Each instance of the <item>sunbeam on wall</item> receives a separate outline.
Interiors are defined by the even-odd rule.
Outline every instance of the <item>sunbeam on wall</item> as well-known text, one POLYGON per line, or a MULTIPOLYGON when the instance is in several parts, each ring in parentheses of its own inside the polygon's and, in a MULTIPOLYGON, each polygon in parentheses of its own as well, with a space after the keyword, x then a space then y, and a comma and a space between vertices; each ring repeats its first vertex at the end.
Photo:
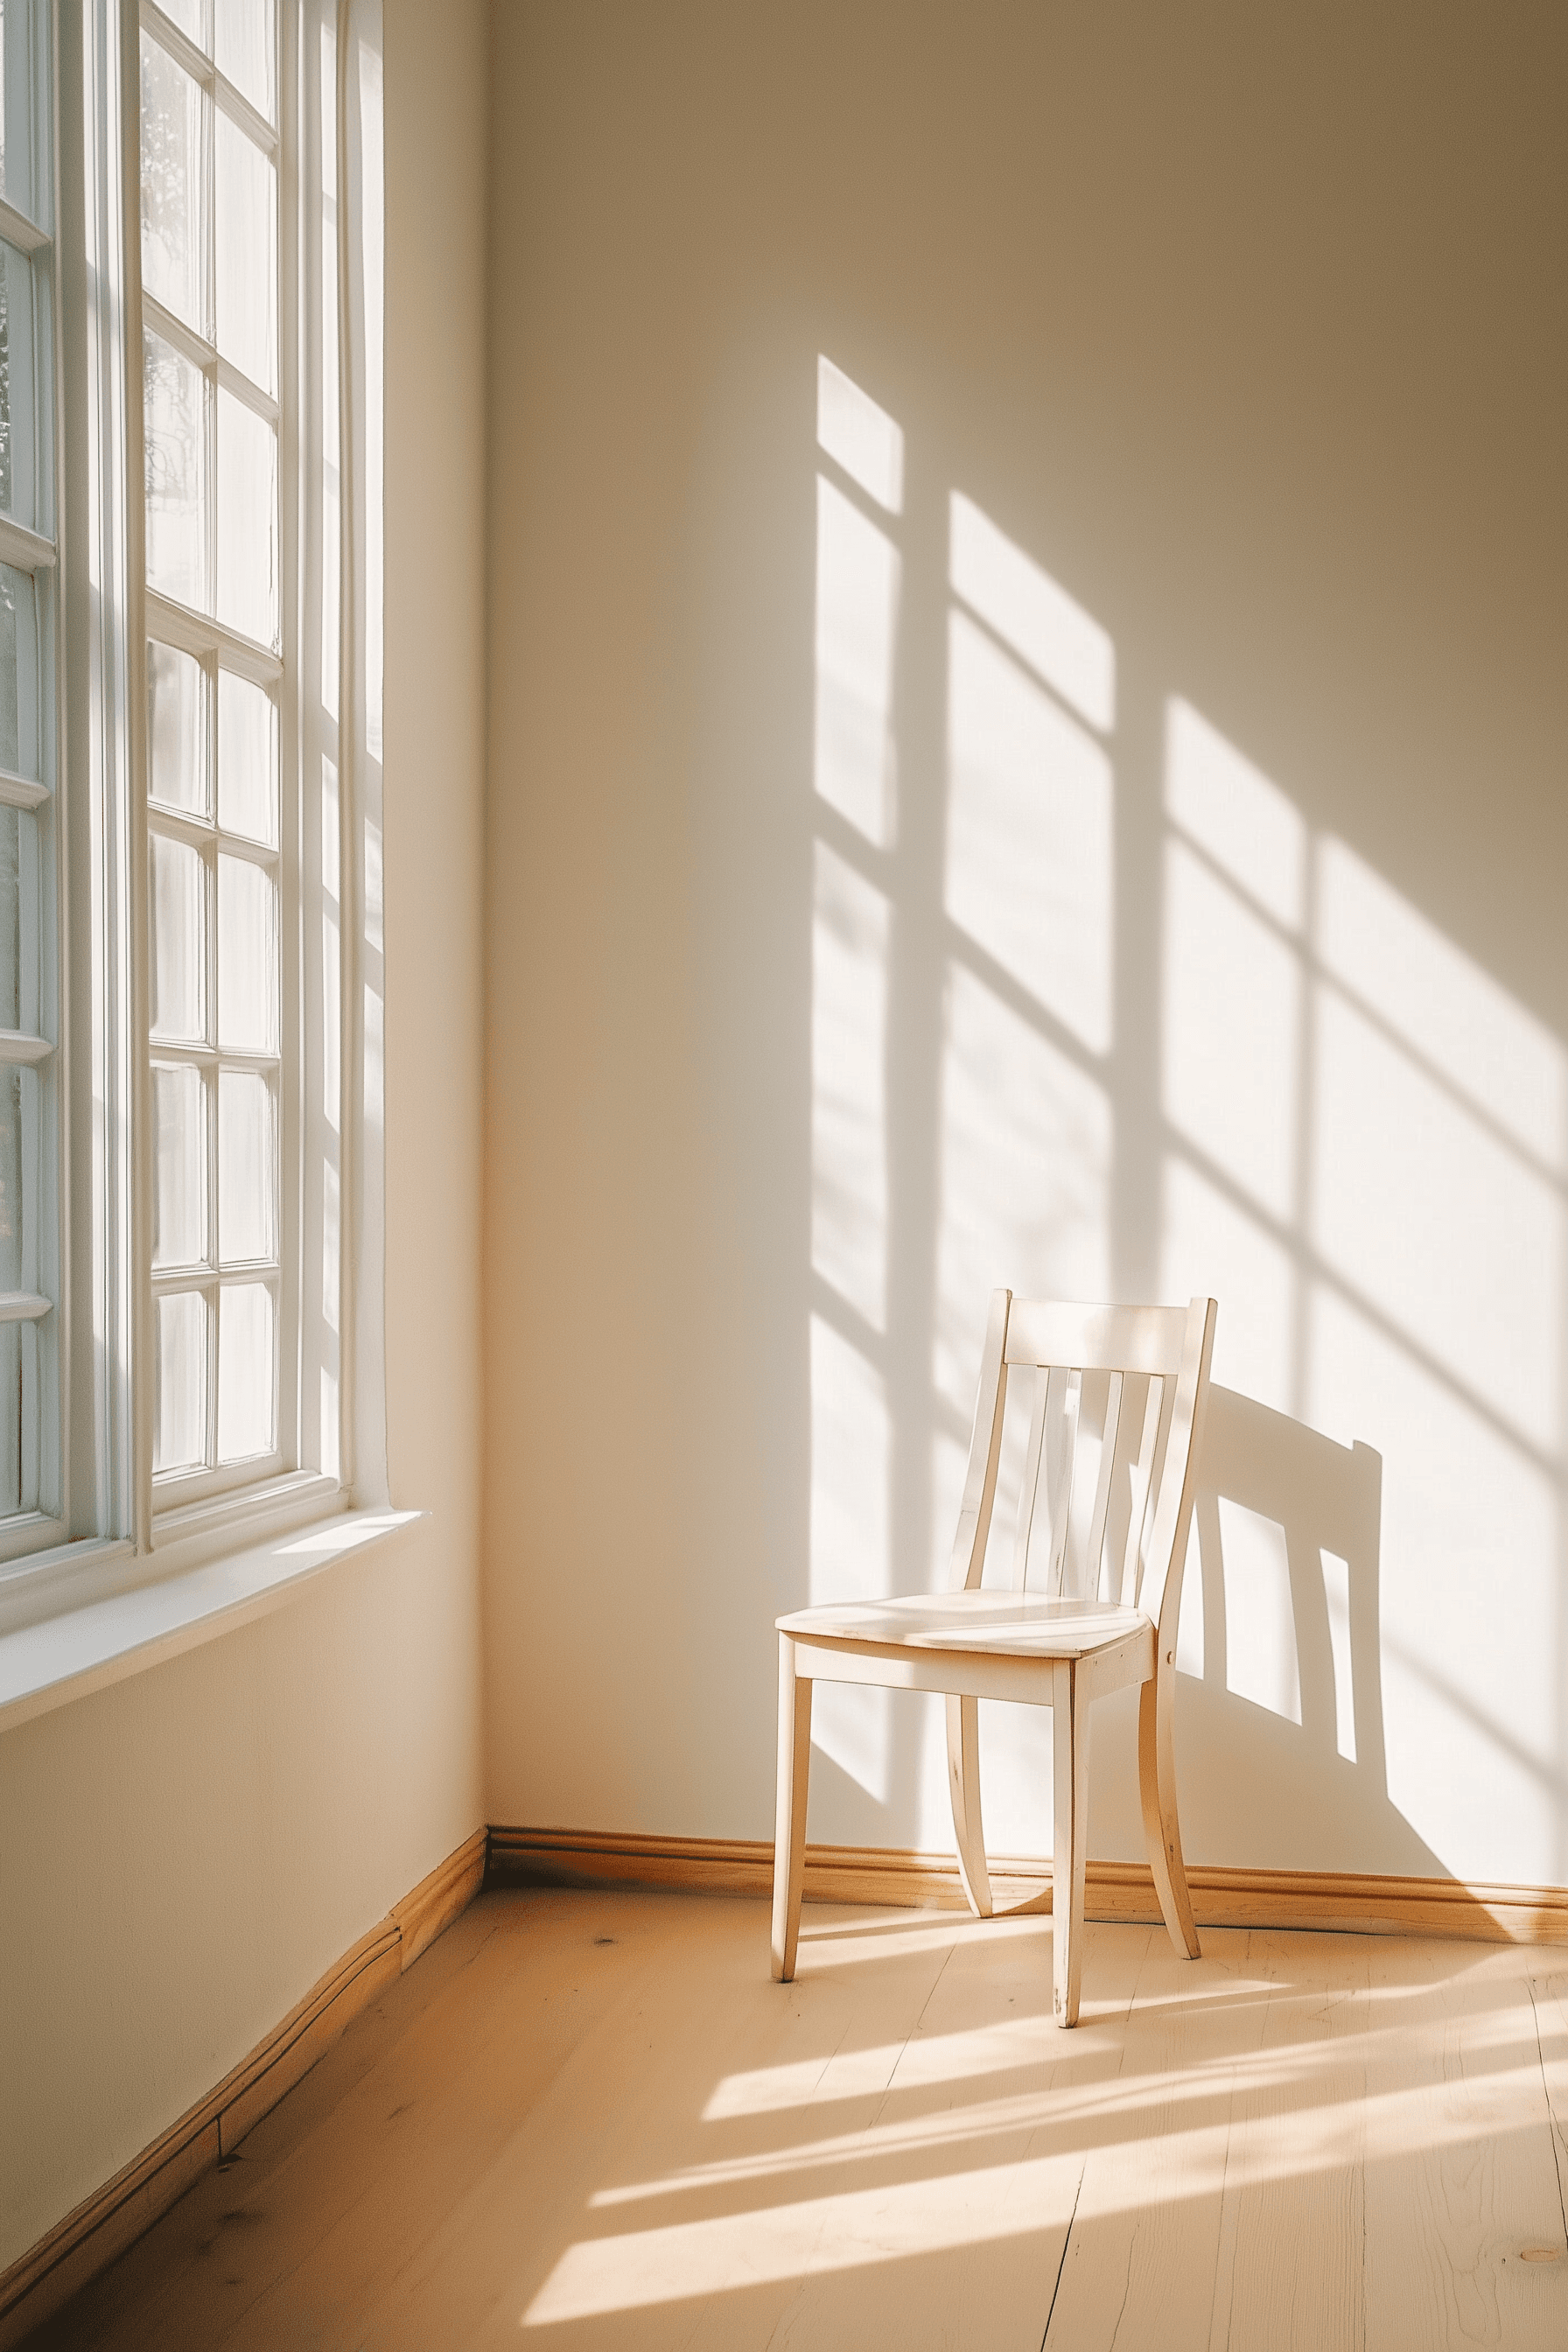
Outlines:
MULTIPOLYGON (((824 839, 815 844, 812 962, 812 1267, 820 1294, 810 1336, 813 1481, 809 1528, 811 1598, 872 1597, 889 1591, 889 1486, 891 1471, 888 1396, 879 1354, 887 1326, 888 1200, 886 1073, 891 914, 887 890, 824 839)), ((818 799, 843 819, 856 843, 873 852, 891 849, 897 830, 896 747, 891 721, 900 558, 888 529, 901 502, 902 437, 897 424, 825 357, 818 362, 818 444, 840 476, 817 475, 815 786, 818 799)), ((824 1688, 817 1712, 816 1744, 879 1802, 887 1798, 889 1694, 877 1692, 868 1709, 854 1691, 824 1688)))
MULTIPOLYGON (((1506 1819, 1518 1875, 1562 1846, 1564 1340, 1568 1321, 1568 1062, 1561 1042, 1170 680, 1158 808, 1118 804, 1118 649, 1103 624, 965 489, 945 489, 944 662, 940 874, 903 856, 900 751, 902 612, 935 586, 905 568, 936 540, 905 513, 906 453, 900 424, 840 365, 818 359, 811 1038, 810 1598, 816 1602, 941 1582, 956 1506, 985 1297, 992 1286, 1077 1297, 1112 1297, 1122 1265, 1156 1265, 1162 1297, 1220 1298, 1215 1427, 1193 1546, 1180 1647, 1197 1827, 1226 1811, 1266 1861, 1268 1808, 1320 1818, 1325 1867, 1344 1820, 1361 1821, 1370 1851, 1397 1820, 1405 1867, 1435 1867, 1506 1819), (1132 1233, 1117 1189, 1119 1139, 1130 1125, 1158 1139, 1150 1225, 1132 1233), (1156 826, 1156 922, 1119 958, 1129 850, 1156 826), (938 1016, 920 1028, 900 1000, 915 975, 938 1016), (1153 1025, 1152 1058, 1122 1052, 1135 1019, 1153 1025), (1141 1005, 1117 1002, 1128 971, 1147 975, 1141 1005), (902 1527, 930 1530, 910 1557, 897 1551, 902 1527), (899 1213, 904 1197, 932 1202, 923 1224, 899 1213)), ((816 1738, 824 1755, 923 1845, 949 1841, 940 1727, 927 1703, 839 1686, 818 1694, 816 1738)), ((999 1851, 1048 1845, 1049 1723, 1021 1709, 984 1710, 987 1822, 999 1851)), ((1131 1792, 1113 1784, 1095 1817, 1101 1850, 1137 1851, 1131 1792)), ((1022 1444, 1009 1424, 988 1580, 1000 1572, 1022 1444)), ((830 1791, 828 1835, 872 1826, 830 1791)))
MULTIPOLYGON (((1225 1301, 1223 1373, 1236 1387, 1321 1429, 1375 1436, 1386 1462, 1381 1655, 1353 1662, 1384 1685, 1390 1797, 1432 1842, 1492 1829, 1500 1805, 1537 1849, 1553 1841, 1562 1496, 1564 1054, 1556 1040, 1338 838, 1314 835, 1293 803, 1184 701, 1171 700, 1167 729, 1162 1091, 1167 1124, 1161 1265, 1167 1289, 1201 1282, 1225 1301), (1465 1692, 1440 1668, 1461 1626, 1474 1676, 1465 1692), (1453 1781, 1434 1802, 1433 1749, 1452 1760, 1453 1781)), ((1225 1624, 1225 1687, 1300 1723, 1295 1619, 1282 1528, 1221 1498, 1225 1624)), ((1347 1626, 1343 1562, 1323 1559, 1324 1593, 1347 1626)))

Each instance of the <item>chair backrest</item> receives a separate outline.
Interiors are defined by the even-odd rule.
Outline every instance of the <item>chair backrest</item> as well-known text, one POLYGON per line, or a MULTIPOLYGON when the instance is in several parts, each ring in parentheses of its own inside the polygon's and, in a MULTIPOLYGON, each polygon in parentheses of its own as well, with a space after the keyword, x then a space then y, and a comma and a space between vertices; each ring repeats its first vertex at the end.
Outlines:
POLYGON ((1031 1412, 1014 1547, 1014 1588, 1140 1606, 1173 1640, 1202 1433, 1217 1307, 1213 1298, 1194 1298, 1187 1307, 1089 1306, 1020 1300, 1001 1289, 992 1295, 967 1473, 951 1565, 953 1587, 979 1585, 992 1517, 1009 1374, 1031 1383, 1031 1412))

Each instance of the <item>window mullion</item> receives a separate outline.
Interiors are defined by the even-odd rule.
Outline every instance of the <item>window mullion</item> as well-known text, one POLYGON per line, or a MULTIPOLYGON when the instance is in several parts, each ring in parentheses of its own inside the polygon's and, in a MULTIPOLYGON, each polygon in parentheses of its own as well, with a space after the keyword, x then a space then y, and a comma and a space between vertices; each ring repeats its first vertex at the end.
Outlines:
POLYGON ((177 62, 185 72, 204 89, 210 90, 216 77, 216 68, 201 47, 153 0, 141 0, 136 17, 137 30, 145 32, 177 62))
POLYGON ((0 237, 24 253, 30 255, 47 254, 52 242, 49 234, 25 211, 0 195, 0 237))
POLYGON ((178 604, 150 588, 145 591, 145 608, 151 635, 158 640, 202 657, 211 654, 221 656, 223 667, 260 685, 272 685, 280 679, 284 666, 280 656, 212 617, 178 604))
POLYGON ((214 343, 152 294, 144 293, 142 299, 143 323, 171 344, 199 369, 206 371, 216 367, 217 354, 214 343))
POLYGON ((49 804, 54 797, 47 784, 0 770, 0 804, 34 812, 49 804))
POLYGON ((252 141, 267 153, 276 155, 280 146, 279 134, 234 85, 222 73, 215 73, 213 84, 215 105, 245 131, 252 141))
POLYGON ((57 563, 55 541, 16 521, 11 517, 0 512, 0 564, 26 572, 52 572, 57 563))

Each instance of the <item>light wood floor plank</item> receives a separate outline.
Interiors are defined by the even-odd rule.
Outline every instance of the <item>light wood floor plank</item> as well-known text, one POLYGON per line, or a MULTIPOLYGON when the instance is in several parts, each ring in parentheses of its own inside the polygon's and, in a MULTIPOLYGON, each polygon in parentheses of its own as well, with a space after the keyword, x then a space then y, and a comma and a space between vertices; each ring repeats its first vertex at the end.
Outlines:
POLYGON ((1366 2029, 1370 2004, 1367 1938, 1327 1935, 1314 1938, 1305 1972, 1300 1937, 1254 1932, 1248 1947, 1248 1969, 1269 1989, 1261 2040, 1254 2060, 1238 2073, 1226 2162, 1210 2352, 1360 2352, 1366 2341, 1363 2293, 1366 2029))
POLYGON ((1560 2201, 1568 2217, 1568 1970, 1552 1968, 1543 1953, 1530 1954, 1525 1970, 1534 2012, 1545 2094, 1552 2120, 1560 2201))
POLYGON ((1558 2352, 1568 2340, 1568 2273, 1554 2147, 1525 1953, 1512 1947, 1458 1961, 1451 1947, 1390 1941, 1369 1946, 1371 2007, 1367 2035, 1366 2250, 1366 2342, 1384 2352, 1445 2352, 1443 2348, 1500 2344, 1521 2352, 1558 2352), (1526 2251, 1552 2252, 1551 2262, 1523 2262, 1526 2251))
POLYGON ((1079 2199, 1045 2345, 1047 2352, 1098 2352, 1098 2347, 1160 2345, 1163 2352, 1208 2352, 1220 2241, 1224 2188, 1238 2074, 1260 2046, 1271 1988, 1251 1967, 1248 1934, 1205 1929, 1200 1960, 1178 1958, 1165 1936, 1152 1937, 1129 2014, 1118 2074, 1081 2121, 1089 2143, 1079 2199))

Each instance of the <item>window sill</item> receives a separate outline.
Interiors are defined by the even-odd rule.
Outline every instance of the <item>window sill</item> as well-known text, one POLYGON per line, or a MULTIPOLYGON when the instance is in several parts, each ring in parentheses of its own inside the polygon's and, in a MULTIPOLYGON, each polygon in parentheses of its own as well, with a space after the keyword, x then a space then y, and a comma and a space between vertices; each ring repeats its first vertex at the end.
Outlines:
MULTIPOLYGON (((385 1544, 425 1514, 387 1510, 342 1510, 301 1531, 289 1529, 237 1551, 171 1570, 167 1559, 155 1556, 154 1578, 0 1634, 0 1731, 143 1671, 271 1612, 338 1561, 385 1544)), ((83 1546, 83 1569, 96 1576, 146 1573, 153 1561, 134 1559, 128 1545, 83 1546)))

